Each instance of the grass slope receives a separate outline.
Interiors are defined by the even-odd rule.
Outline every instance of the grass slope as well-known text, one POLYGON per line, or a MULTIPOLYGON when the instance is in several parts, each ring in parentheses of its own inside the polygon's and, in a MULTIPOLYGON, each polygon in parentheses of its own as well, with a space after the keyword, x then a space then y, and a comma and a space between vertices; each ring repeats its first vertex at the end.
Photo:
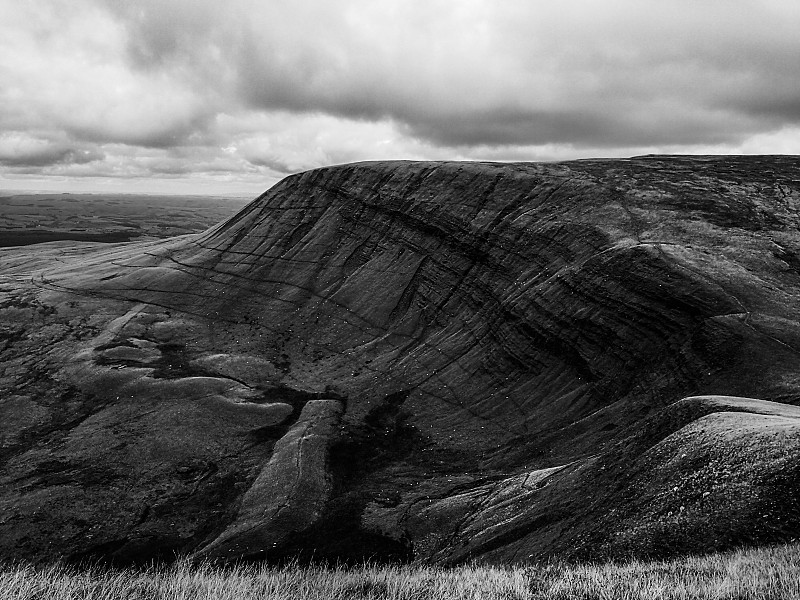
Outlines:
POLYGON ((3 600, 41 598, 56 600, 167 599, 171 600, 324 599, 420 599, 440 600, 461 599, 649 599, 800 599, 800 544, 777 547, 684 558, 670 561, 569 565, 559 564, 519 567, 466 566, 450 569, 421 566, 367 566, 352 568, 243 566, 223 569, 179 563, 171 567, 139 570, 78 570, 62 566, 38 567, 14 564, 0 569, 0 596, 3 600))

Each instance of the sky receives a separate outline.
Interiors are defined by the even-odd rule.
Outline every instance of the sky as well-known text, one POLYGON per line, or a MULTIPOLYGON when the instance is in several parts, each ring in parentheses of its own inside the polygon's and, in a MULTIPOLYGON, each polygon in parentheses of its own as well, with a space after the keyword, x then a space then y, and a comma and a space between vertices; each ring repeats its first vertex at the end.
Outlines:
POLYGON ((800 154, 800 2, 793 0, 204 0, 0 0, 0 189, 257 195, 290 173, 331 164, 380 159, 539 161, 662 153, 699 154, 800 154))

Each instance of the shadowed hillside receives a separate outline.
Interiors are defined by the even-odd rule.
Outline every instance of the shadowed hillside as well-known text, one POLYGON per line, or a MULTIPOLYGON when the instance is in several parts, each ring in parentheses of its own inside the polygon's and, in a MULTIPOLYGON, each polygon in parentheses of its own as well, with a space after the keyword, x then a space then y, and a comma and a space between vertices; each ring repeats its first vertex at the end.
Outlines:
POLYGON ((551 555, 579 558, 671 555, 790 540, 800 535, 800 407, 800 302, 800 160, 793 157, 646 157, 547 164, 365 163, 314 170, 286 178, 231 219, 202 234, 155 242, 103 246, 58 244, 0 251, 1 558, 99 557, 125 563, 183 554, 212 559, 277 559, 296 554, 335 559, 516 562, 551 555))

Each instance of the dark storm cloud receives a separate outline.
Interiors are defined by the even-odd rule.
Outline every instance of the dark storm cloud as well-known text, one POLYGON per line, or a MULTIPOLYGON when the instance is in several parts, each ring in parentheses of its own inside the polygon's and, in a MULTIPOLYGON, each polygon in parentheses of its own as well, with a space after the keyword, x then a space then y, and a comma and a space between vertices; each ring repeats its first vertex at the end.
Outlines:
POLYGON ((40 167, 52 165, 64 162, 70 157, 70 151, 62 149, 52 149, 48 148, 38 152, 26 153, 15 152, 7 154, 0 153, 0 164, 13 167, 40 167))
POLYGON ((731 142, 742 134, 742 127, 728 129, 739 117, 734 114, 726 115, 722 124, 707 115, 683 115, 678 119, 657 114, 645 115, 643 121, 632 126, 631 118, 624 118, 619 115, 572 111, 507 111, 497 110, 474 114, 467 118, 458 118, 421 116, 408 120, 406 130, 408 134, 448 146, 498 145, 525 145, 533 143, 582 144, 596 148, 658 144, 668 145, 731 142))
POLYGON ((36 168, 57 165, 82 165, 104 159, 103 153, 93 149, 71 147, 61 143, 41 139, 31 138, 21 134, 0 136, 0 165, 17 168, 36 168))
POLYGON ((266 167, 275 172, 283 174, 290 174, 295 170, 291 165, 286 162, 276 158, 258 157, 253 157, 248 160, 253 165, 266 167))
POLYGON ((178 116, 164 123, 138 128, 127 125, 134 122, 126 119, 127 123, 123 122, 115 126, 101 121, 94 123, 70 123, 64 124, 64 129, 73 139, 83 142, 93 142, 98 144, 115 143, 148 148, 165 149, 186 145, 193 138, 204 137, 212 115, 186 115, 182 118, 178 116))

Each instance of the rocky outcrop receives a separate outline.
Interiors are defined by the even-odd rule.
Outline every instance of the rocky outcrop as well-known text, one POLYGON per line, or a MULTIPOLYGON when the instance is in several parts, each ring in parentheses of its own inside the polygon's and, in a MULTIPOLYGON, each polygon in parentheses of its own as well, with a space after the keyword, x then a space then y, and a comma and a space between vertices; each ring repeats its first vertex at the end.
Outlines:
POLYGON ((314 526, 322 515, 331 491, 331 481, 327 470, 328 448, 342 409, 342 404, 337 400, 313 400, 305 404, 298 420, 275 445, 270 459, 243 497, 241 506, 234 520, 217 539, 203 549, 199 558, 255 558, 285 544, 289 538, 314 526))
POLYGON ((564 466, 529 472, 479 486, 444 498, 428 500, 406 523, 417 535, 419 559, 454 564, 479 558, 492 561, 524 560, 549 554, 579 557, 662 556, 746 543, 753 544, 795 537, 800 513, 793 499, 800 437, 800 408, 746 398, 703 396, 682 399, 649 418, 605 452, 564 466))
POLYGON ((303 551, 318 558, 521 561, 552 554, 585 557, 670 554, 792 539, 800 527, 793 501, 800 455, 791 405, 798 402, 800 162, 792 157, 642 157, 637 159, 540 164, 370 162, 316 170, 288 177, 229 220, 200 235, 113 247, 0 251, 3 273, 0 319, 4 333, 0 390, 3 418, 0 554, 7 557, 96 556, 127 562, 174 555, 272 559, 303 551))

